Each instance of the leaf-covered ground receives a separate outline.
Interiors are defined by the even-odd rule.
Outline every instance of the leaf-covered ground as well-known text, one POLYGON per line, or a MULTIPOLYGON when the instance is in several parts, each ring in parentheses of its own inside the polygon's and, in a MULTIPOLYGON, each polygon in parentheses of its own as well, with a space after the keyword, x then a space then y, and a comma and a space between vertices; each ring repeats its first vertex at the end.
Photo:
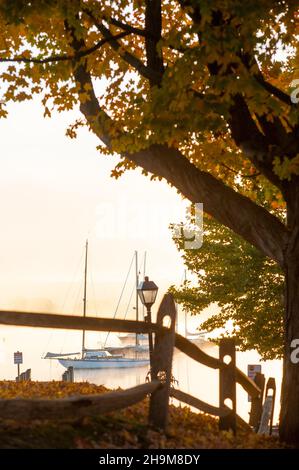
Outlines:
MULTIPOLYGON (((282 447, 278 440, 274 438, 259 436, 250 432, 239 430, 235 438, 230 432, 219 432, 217 419, 201 413, 194 413, 187 407, 170 406, 169 428, 166 434, 149 428, 147 424, 148 401, 147 400, 123 410, 91 418, 65 420, 62 416, 60 421, 38 420, 30 422, 21 422, 17 420, 0 420, 0 448, 275 448, 282 447)), ((10 381, 1 381, 0 386, 0 398, 13 398, 17 397, 32 398, 53 398, 89 394, 97 394, 107 391, 106 387, 85 383, 45 382, 28 382, 18 383, 10 381)))

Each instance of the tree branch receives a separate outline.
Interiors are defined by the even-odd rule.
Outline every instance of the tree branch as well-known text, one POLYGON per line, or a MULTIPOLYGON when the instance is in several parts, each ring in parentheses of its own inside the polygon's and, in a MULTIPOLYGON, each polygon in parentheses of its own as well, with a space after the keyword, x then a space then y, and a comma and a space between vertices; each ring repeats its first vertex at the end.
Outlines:
MULTIPOLYGON (((159 54, 158 49, 158 44, 162 37, 162 21, 161 4, 161 0, 145 0, 145 29, 146 33, 145 42, 145 46, 147 61, 147 66, 152 70, 154 70, 158 78, 158 84, 161 83, 164 71, 163 59, 161 54, 159 54)), ((157 82, 153 80, 150 80, 150 85, 152 86, 157 84, 157 82)))
POLYGON ((233 139, 234 139, 237 145, 245 154, 260 172, 262 172, 269 180, 271 182, 280 189, 282 188, 282 182, 278 176, 273 172, 273 156, 269 148, 269 144, 265 136, 261 133, 252 117, 245 100, 240 94, 236 94, 233 98, 233 103, 230 109, 230 116, 229 123, 233 139))
POLYGON ((244 65, 250 74, 251 66, 254 66, 258 71, 252 75, 258 83, 270 94, 274 96, 284 103, 290 106, 294 105, 291 100, 290 96, 281 90, 270 83, 265 79, 257 61, 254 55, 251 55, 247 52, 246 54, 242 53, 239 54, 239 57, 244 65))
POLYGON ((292 102, 290 96, 281 90, 265 80, 262 74, 263 73, 259 73, 254 76, 258 83, 268 92, 277 98, 282 102, 290 106, 295 106, 295 103, 292 102))
POLYGON ((47 57, 43 59, 35 58, 34 57, 30 58, 19 56, 21 57, 5 58, 0 58, 0 62, 28 63, 44 64, 46 63, 62 61, 70 61, 75 59, 79 59, 87 56, 96 51, 104 45, 112 40, 117 40, 129 35, 130 33, 126 32, 122 32, 114 36, 107 36, 99 41, 93 46, 84 50, 80 50, 74 55, 56 55, 47 57))
MULTIPOLYGON (((153 40, 154 38, 150 32, 145 31, 144 29, 138 28, 122 22, 113 18, 109 18, 107 21, 110 25, 116 26, 128 32, 145 38, 148 37, 152 37, 153 40)), ((173 46, 172 44, 168 44, 167 47, 168 47, 172 50, 182 53, 182 54, 189 50, 188 49, 187 47, 179 46, 173 46)))
POLYGON ((144 29, 138 28, 135 27, 122 22, 118 20, 113 18, 109 18, 108 23, 109 23, 122 29, 127 32, 138 35, 139 36, 146 37, 146 32, 144 29))
POLYGON ((250 179, 255 178, 261 175, 260 171, 253 174, 243 174, 239 171, 235 170, 224 163, 223 162, 219 164, 236 175, 243 177, 241 178, 248 178, 250 179))
MULTIPOLYGON (((118 53, 120 57, 137 71, 138 73, 152 82, 158 84, 160 79, 159 75, 155 71, 148 67, 144 65, 142 61, 129 52, 125 50, 121 43, 120 43, 115 39, 113 39, 108 41, 113 50, 118 53)), ((108 28, 107 28, 94 17, 93 13, 86 9, 82 10, 93 20, 94 24, 106 39, 107 38, 111 37, 111 34, 108 28)))

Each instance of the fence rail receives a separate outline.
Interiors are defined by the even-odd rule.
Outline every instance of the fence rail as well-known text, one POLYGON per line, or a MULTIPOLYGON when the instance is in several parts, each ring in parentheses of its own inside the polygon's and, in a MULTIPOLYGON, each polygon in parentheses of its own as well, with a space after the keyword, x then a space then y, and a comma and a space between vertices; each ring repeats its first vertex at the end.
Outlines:
MULTIPOLYGON (((150 394, 149 424, 159 428, 167 427, 169 398, 171 396, 202 411, 220 417, 220 429, 232 429, 236 432, 236 424, 258 430, 263 410, 262 402, 263 398, 263 389, 234 365, 234 347, 230 349, 232 362, 227 365, 223 360, 228 343, 222 342, 220 346, 220 359, 208 355, 197 346, 182 336, 175 332, 176 308, 172 294, 165 294, 158 311, 156 323, 152 323, 137 321, 67 315, 13 311, 0 311, 0 324, 14 326, 97 331, 106 331, 128 333, 140 333, 147 334, 152 331, 155 335, 155 342, 153 354, 150 359, 151 381, 130 389, 85 397, 69 398, 53 400, 30 400, 20 399, 0 400, 0 417, 19 416, 20 419, 32 419, 36 417, 56 417, 74 414, 78 415, 102 413, 127 407, 142 400, 150 394), (219 369, 220 402, 219 407, 210 405, 182 391, 171 388, 172 372, 172 363, 174 346, 194 360, 210 368, 219 369), (236 386, 238 382, 252 398, 252 406, 250 418, 250 426, 236 414, 236 386), (163 326, 165 317, 170 317, 170 327, 163 326), (224 404, 226 397, 231 399, 231 408, 224 404)), ((271 415, 273 419, 273 405, 271 415)))
MULTIPOLYGON (((63 329, 98 331, 101 332, 106 331, 126 333, 148 333, 151 331, 155 333, 160 332, 167 332, 168 328, 155 323, 148 323, 139 321, 127 320, 110 319, 95 317, 83 317, 71 315, 52 314, 42 313, 32 313, 16 311, 0 311, 0 324, 15 326, 63 329)), ((218 359, 207 354, 194 344, 180 334, 175 333, 175 347, 196 361, 206 366, 214 369, 227 368, 226 364, 218 359)), ((256 384, 240 370, 236 367, 236 380, 249 394, 253 398, 259 396, 260 390, 256 384)))
POLYGON ((2 419, 17 419, 27 421, 34 419, 56 419, 89 416, 122 409, 135 404, 143 400, 148 394, 152 393, 161 385, 159 381, 153 381, 129 389, 105 393, 98 395, 91 395, 54 399, 24 399, 20 398, 8 399, 0 399, 0 415, 2 419))

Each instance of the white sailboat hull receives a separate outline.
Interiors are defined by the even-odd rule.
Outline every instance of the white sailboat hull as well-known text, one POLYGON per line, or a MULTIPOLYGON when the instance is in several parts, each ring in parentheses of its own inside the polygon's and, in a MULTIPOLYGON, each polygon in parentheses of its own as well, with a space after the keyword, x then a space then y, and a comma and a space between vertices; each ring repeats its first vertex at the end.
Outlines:
POLYGON ((116 368, 127 368, 140 367, 149 365, 149 359, 142 359, 116 358, 110 357, 112 358, 94 359, 58 359, 59 363, 66 368, 72 367, 75 369, 93 369, 116 368))

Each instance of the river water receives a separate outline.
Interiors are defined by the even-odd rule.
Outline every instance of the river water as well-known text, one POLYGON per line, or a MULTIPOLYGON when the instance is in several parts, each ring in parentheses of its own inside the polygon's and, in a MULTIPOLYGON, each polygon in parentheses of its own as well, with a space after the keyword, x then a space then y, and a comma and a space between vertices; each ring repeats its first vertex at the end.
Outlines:
MULTIPOLYGON (((32 379, 45 381, 54 380, 61 380, 62 373, 66 370, 55 360, 45 360, 41 357, 48 351, 57 353, 62 352, 71 352, 80 351, 81 343, 81 333, 76 331, 52 330, 36 328, 0 326, 0 379, 15 379, 17 369, 13 362, 13 352, 18 350, 23 352, 24 363, 21 367, 21 372, 31 367, 32 373, 32 379)), ((202 365, 191 359, 179 351, 175 350, 173 365, 173 375, 178 382, 177 386, 182 390, 195 396, 213 405, 218 406, 219 394, 219 372, 202 365)), ((110 388, 127 388, 144 382, 149 367, 130 369, 111 369, 75 371, 75 381, 86 381, 97 384, 102 384, 110 388)), ((270 376, 276 378, 277 394, 275 409, 274 422, 278 420, 282 366, 281 360, 262 362, 262 371, 265 375, 267 380, 270 376)), ((258 364, 260 358, 254 350, 247 352, 237 352, 237 366, 247 374, 247 364, 258 364)), ((237 411, 241 417, 247 421, 250 404, 246 393, 241 387, 237 385, 237 411)), ((106 334, 102 333, 88 333, 87 347, 98 347, 100 341, 105 340, 106 334)), ((208 354, 218 357, 218 348, 210 343, 204 342, 200 347, 208 354)), ((118 341, 116 336, 111 334, 107 343, 114 344, 118 341)))

